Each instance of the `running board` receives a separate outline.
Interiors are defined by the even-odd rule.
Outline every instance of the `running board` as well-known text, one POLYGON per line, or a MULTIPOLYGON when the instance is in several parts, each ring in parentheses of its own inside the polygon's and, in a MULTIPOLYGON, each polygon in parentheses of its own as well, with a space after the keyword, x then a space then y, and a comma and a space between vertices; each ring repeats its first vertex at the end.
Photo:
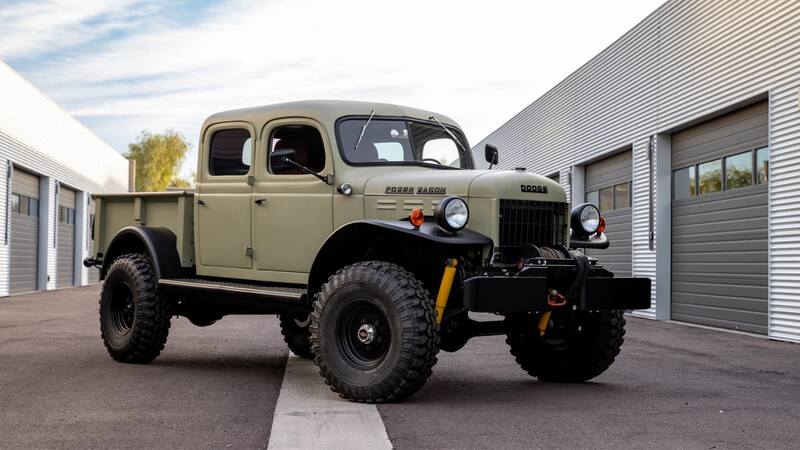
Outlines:
POLYGON ((308 312, 307 299, 307 289, 298 287, 275 286, 193 278, 182 278, 178 279, 162 279, 158 281, 158 287, 160 291, 178 300, 185 306, 190 306, 197 302, 214 305, 226 311, 222 314, 248 314, 292 312, 308 312))

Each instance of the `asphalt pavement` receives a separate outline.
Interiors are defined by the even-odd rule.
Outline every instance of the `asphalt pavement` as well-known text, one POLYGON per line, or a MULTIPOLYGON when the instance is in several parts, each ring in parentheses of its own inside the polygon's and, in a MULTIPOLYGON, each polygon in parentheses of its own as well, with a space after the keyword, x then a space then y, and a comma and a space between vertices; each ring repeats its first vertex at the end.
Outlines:
MULTIPOLYGON (((394 448, 800 448, 800 345, 751 336, 629 317, 625 342, 614 366, 591 382, 579 384, 544 384, 528 376, 514 362, 502 337, 476 338, 458 353, 441 353, 432 377, 420 392, 403 402, 377 406, 388 436, 394 448)), ((115 363, 107 354, 100 338, 98 315, 99 285, 0 298, 0 448, 265 448, 267 444, 288 354, 274 316, 227 317, 211 327, 197 328, 184 318, 174 319, 165 351, 150 365, 115 363)))

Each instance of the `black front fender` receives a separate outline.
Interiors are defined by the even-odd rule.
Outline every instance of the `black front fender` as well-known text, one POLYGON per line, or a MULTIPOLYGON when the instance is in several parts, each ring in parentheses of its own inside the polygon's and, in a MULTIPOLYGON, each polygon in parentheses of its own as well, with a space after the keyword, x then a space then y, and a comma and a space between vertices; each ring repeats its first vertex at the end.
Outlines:
POLYGON ((421 246, 427 249, 430 255, 449 253, 451 257, 470 247, 492 246, 493 242, 489 237, 471 230, 462 230, 454 234, 442 230, 433 223, 425 222, 417 229, 408 221, 358 220, 346 224, 334 231, 323 244, 314 261, 309 277, 309 291, 313 292, 321 287, 330 275, 344 266, 363 260, 364 256, 379 242, 388 243, 399 248, 415 246, 421 246))

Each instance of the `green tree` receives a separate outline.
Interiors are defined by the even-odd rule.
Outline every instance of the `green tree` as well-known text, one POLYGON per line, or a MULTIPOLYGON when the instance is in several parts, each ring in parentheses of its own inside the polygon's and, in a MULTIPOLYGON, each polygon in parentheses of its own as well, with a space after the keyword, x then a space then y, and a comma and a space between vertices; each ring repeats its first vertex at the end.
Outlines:
POLYGON ((192 172, 189 179, 180 177, 173 178, 169 184, 169 187, 190 188, 194 188, 196 181, 196 172, 192 172))
POLYGON ((171 181, 177 178, 178 173, 189 149, 189 144, 181 133, 174 130, 169 129, 162 133, 153 134, 146 130, 142 131, 135 141, 129 144, 129 152, 123 156, 136 162, 135 179, 136 191, 145 192, 164 191, 171 181))

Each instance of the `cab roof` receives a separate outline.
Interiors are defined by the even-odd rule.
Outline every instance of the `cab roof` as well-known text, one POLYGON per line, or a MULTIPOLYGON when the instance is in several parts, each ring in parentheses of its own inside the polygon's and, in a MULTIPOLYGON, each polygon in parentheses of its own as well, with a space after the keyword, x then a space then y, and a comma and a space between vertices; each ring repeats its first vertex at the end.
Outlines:
POLYGON ((376 116, 406 117, 427 120, 433 115, 440 121, 449 125, 458 126, 451 118, 428 111, 409 107, 383 103, 334 100, 309 100, 283 103, 239 109, 221 112, 210 116, 204 121, 203 129, 212 124, 231 121, 246 121, 254 124, 258 130, 266 123, 274 119, 289 117, 300 117, 314 119, 333 129, 336 120, 341 117, 354 115, 369 116, 374 108, 376 116))

